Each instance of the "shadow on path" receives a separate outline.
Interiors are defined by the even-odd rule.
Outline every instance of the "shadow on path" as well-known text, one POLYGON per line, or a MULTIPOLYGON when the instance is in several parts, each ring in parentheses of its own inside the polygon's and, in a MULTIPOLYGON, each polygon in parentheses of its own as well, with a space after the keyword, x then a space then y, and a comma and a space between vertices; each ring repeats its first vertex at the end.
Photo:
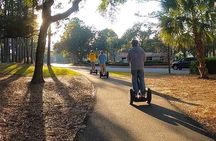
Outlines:
POLYGON ((126 81, 122 79, 112 78, 107 79, 108 82, 118 84, 116 85, 120 84, 131 87, 132 86, 131 82, 126 81))
POLYGON ((76 137, 75 140, 76 141, 114 141, 115 139, 123 141, 135 141, 135 140, 129 133, 129 132, 124 129, 119 125, 116 123, 114 123, 104 116, 99 113, 95 112, 96 113, 91 114, 88 120, 87 126, 84 132, 79 132, 76 137))
MULTIPOLYGON (((152 90, 152 93, 158 96, 166 98, 168 100, 182 103, 189 104, 187 105, 199 106, 199 104, 197 104, 189 102, 184 101, 178 98, 176 98, 172 96, 161 93, 156 91, 152 90)), ((132 87, 132 86, 131 82, 126 81, 126 80, 114 78, 110 78, 106 80, 103 80, 109 82, 113 84, 113 83, 119 85, 117 84, 121 84, 127 86, 132 87)))
POLYGON ((192 119, 187 116, 183 114, 166 108, 155 104, 151 104, 150 106, 148 105, 136 106, 138 105, 133 105, 135 108, 153 117, 167 123, 171 124, 175 126, 179 126, 180 125, 192 130, 203 135, 211 137, 211 135, 198 123, 192 119))
MULTIPOLYGON (((152 90, 152 93, 158 96, 166 98, 168 100, 182 103, 189 104, 187 105, 199 106, 199 104, 197 104, 189 102, 184 101, 178 98, 176 98, 172 96, 161 93, 156 91, 152 90)), ((115 83, 116 83, 119 84, 117 83, 127 86, 132 87, 132 86, 131 82, 126 81, 121 79, 113 78, 109 78, 108 82, 115 83)))
POLYGON ((152 90, 152 93, 161 97, 163 97, 170 101, 173 101, 182 103, 195 106, 199 106, 201 104, 197 104, 189 102, 184 101, 179 98, 176 98, 172 96, 161 93, 156 91, 152 90))

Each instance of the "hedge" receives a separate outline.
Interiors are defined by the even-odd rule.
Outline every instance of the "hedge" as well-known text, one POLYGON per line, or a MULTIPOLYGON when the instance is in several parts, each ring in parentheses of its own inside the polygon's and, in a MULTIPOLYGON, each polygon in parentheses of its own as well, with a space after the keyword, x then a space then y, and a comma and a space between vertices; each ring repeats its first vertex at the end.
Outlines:
MULTIPOLYGON (((147 61, 143 64, 146 66, 155 66, 168 65, 168 63, 167 62, 157 61, 147 61)), ((129 66, 129 64, 127 63, 120 62, 117 62, 113 63, 107 63, 107 65, 112 66, 129 66)))
MULTIPOLYGON (((216 57, 210 57, 205 59, 207 70, 208 68, 208 73, 211 74, 216 74, 216 57)), ((190 73, 193 74, 199 74, 198 67, 197 68, 198 64, 198 63, 199 62, 195 61, 191 63, 190 69, 190 73)))
POLYGON ((146 66, 153 66, 156 65, 154 66, 160 65, 158 66, 163 65, 168 65, 168 63, 166 62, 155 60, 151 61, 147 61, 143 64, 146 66))

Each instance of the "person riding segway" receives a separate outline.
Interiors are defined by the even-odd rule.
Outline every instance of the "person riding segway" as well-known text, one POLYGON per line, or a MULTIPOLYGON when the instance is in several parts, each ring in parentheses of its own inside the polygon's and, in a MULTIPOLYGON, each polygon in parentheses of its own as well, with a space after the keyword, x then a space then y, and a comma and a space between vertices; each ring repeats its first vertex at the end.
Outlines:
POLYGON ((107 59, 105 54, 104 54, 102 50, 101 50, 98 58, 100 67, 100 78, 104 77, 108 78, 109 76, 109 72, 106 71, 106 63, 107 59))
POLYGON ((139 44, 138 40, 132 40, 132 48, 128 53, 128 54, 127 58, 131 68, 132 79, 132 83, 133 89, 130 89, 130 104, 133 104, 133 100, 135 102, 140 102, 147 101, 149 105, 151 101, 151 90, 148 88, 146 88, 144 80, 144 69, 145 53, 143 49, 139 46, 139 44))
POLYGON ((90 74, 94 73, 97 74, 98 72, 95 66, 96 59, 97 61, 96 55, 93 50, 91 50, 89 56, 88 57, 91 64, 91 67, 90 74))

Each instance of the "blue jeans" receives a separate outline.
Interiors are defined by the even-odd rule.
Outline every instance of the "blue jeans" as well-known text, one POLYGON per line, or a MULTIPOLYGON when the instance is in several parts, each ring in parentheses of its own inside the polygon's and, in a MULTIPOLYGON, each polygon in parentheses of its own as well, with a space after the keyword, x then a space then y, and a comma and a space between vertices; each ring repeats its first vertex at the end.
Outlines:
POLYGON ((132 77, 132 81, 133 89, 135 93, 138 93, 139 91, 139 89, 142 94, 146 93, 145 92, 145 88, 144 75, 144 70, 131 70, 132 77))
POLYGON ((95 71, 95 62, 91 62, 92 71, 95 71))

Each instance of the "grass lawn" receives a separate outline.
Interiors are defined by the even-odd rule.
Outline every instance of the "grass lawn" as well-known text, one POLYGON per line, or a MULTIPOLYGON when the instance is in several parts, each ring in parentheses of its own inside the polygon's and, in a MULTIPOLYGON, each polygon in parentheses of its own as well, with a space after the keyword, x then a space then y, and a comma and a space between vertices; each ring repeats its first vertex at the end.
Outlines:
POLYGON ((111 71, 109 72, 111 76, 118 77, 130 77, 131 75, 131 73, 127 72, 119 72, 115 71, 111 71))
MULTIPOLYGON (((30 77, 33 76, 34 69, 34 65, 18 64, 1 64, 0 67, 0 73, 3 74, 12 75, 16 74, 14 75, 26 76, 30 77)), ((52 66, 50 70, 49 69, 46 65, 44 65, 43 70, 43 74, 45 78, 47 77, 51 77, 52 74, 49 72, 51 71, 57 76, 69 75, 70 76, 78 75, 80 74, 70 69, 66 68, 56 67, 52 66)))
MULTIPOLYGON (((194 119, 202 124, 213 133, 216 135, 216 77, 212 75, 210 79, 205 80, 203 79, 199 79, 197 75, 171 75, 165 74, 149 73, 145 73, 145 77, 146 85, 151 88, 154 92, 154 94, 164 97, 177 107, 182 111, 194 119)), ((127 79, 130 81, 131 75, 130 73, 120 72, 110 72, 112 76, 127 79)))

